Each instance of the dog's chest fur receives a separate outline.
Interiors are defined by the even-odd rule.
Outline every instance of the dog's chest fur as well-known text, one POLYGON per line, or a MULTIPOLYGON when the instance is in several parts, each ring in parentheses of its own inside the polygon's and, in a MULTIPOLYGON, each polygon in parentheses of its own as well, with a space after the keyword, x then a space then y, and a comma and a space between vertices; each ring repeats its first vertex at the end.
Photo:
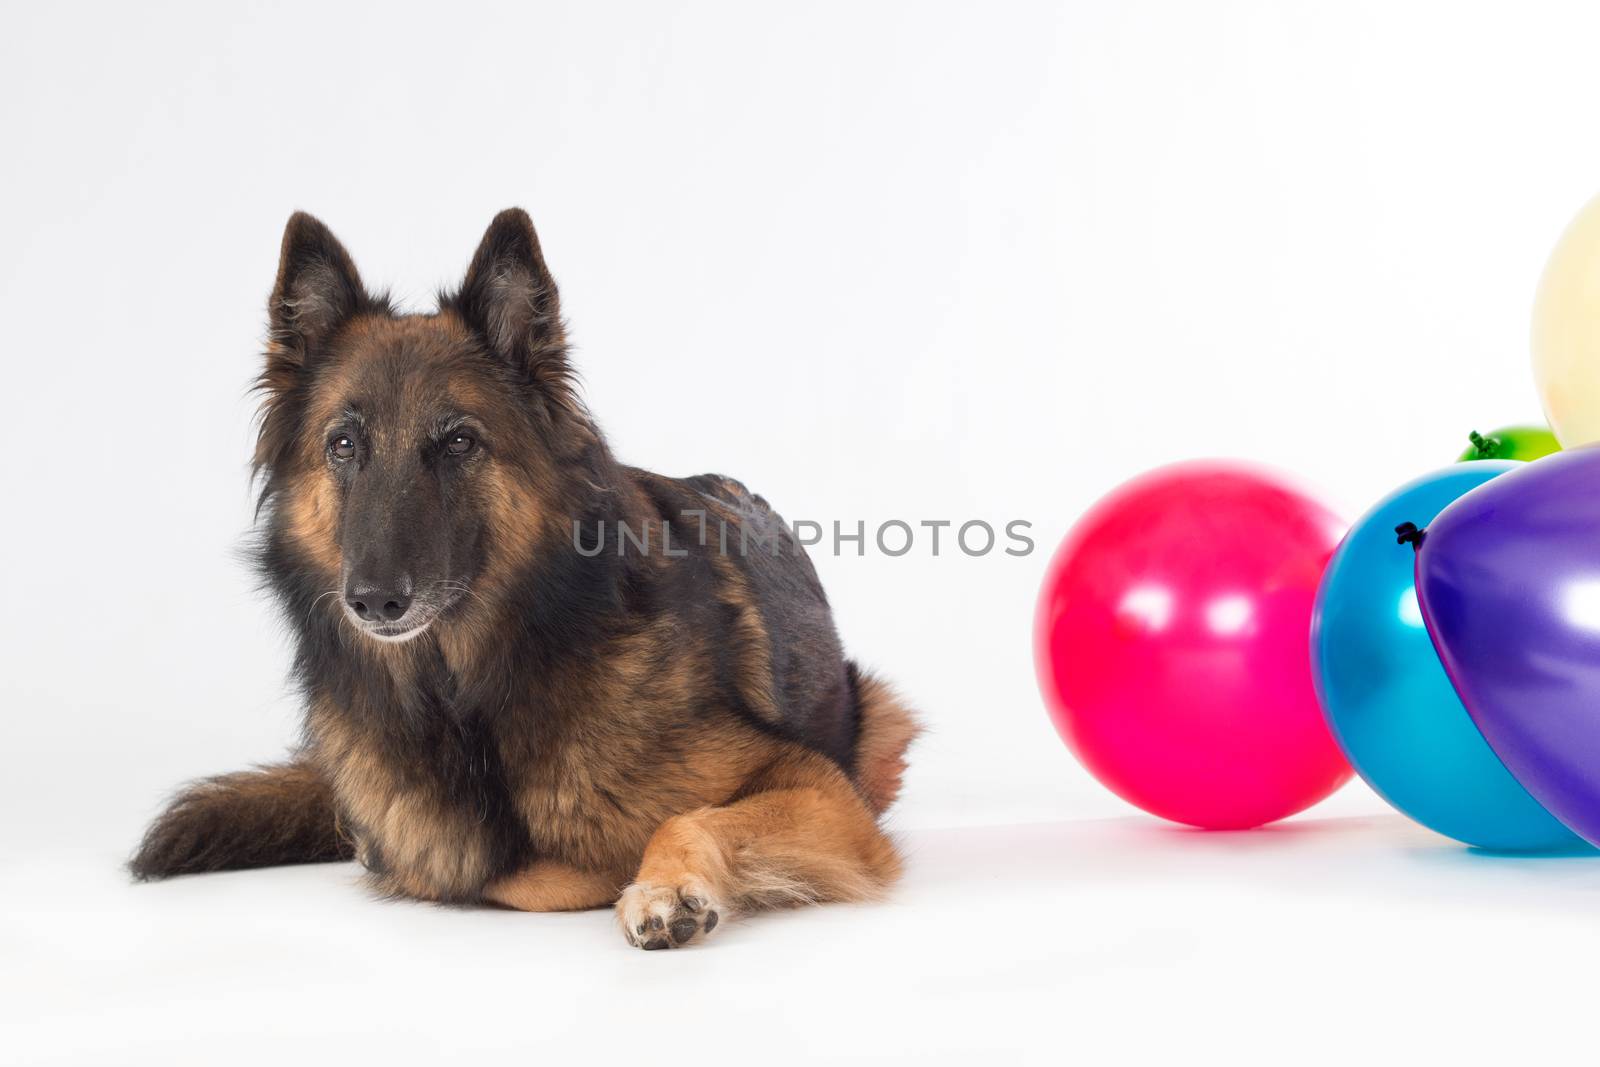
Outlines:
POLYGON ((447 682, 432 676, 413 679, 407 690, 377 684, 312 699, 308 723, 312 751, 332 782, 345 828, 356 842, 359 858, 386 889, 425 899, 475 901, 486 884, 542 857, 627 880, 655 827, 672 814, 726 800, 771 751, 772 739, 731 723, 713 707, 677 707, 663 716, 661 679, 649 692, 619 692, 615 686, 589 687, 559 705, 538 690, 487 711, 453 695, 447 682), (582 715, 582 707, 607 708, 605 713, 582 715))
POLYGON ((466 900, 500 868, 517 862, 530 851, 530 841, 514 816, 493 728, 480 713, 463 714, 439 701, 398 702, 368 690, 337 699, 323 695, 311 701, 308 725, 312 752, 333 785, 344 830, 356 841, 358 859, 388 888, 427 899, 466 900))

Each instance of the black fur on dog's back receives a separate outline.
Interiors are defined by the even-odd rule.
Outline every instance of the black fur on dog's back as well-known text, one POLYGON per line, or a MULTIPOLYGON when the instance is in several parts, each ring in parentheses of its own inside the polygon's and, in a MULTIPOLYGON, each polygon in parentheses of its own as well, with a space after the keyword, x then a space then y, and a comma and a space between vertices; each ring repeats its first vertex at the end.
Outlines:
MULTIPOLYGON (((677 480, 630 468, 628 472, 654 504, 658 521, 671 527, 671 544, 686 555, 683 572, 690 582, 711 581, 719 568, 737 573, 743 580, 770 658, 771 702, 752 702, 741 685, 740 646, 735 640, 723 646, 718 661, 718 685, 731 706, 755 726, 823 753, 843 766, 849 766, 856 735, 856 711, 841 644, 816 569, 780 515, 767 502, 733 478, 711 473, 677 480)), ((740 633, 743 604, 700 594, 705 586, 683 590, 703 603, 716 605, 721 617, 712 624, 730 633, 740 633)))

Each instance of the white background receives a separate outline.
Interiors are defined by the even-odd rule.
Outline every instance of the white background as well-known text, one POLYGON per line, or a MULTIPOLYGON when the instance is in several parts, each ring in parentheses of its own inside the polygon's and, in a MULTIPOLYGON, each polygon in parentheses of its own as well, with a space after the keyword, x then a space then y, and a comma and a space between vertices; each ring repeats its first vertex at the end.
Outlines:
MULTIPOLYGON (((1029 637, 1035 589, 1056 540, 1098 495, 1143 468, 1204 454, 1263 459, 1299 476, 1350 517, 1400 482, 1454 457, 1469 429, 1537 418, 1526 344, 1532 288, 1555 236, 1600 182, 1598 14, 1591 5, 1104 3, 1066 4, 11 5, 0 38, 0 261, 5 410, 0 814, 11 899, 0 949, 26 947, 6 986, 28 1006, 31 1056, 73 1059, 92 1024, 111 1026, 101 1048, 166 1054, 178 1039, 159 1011, 212 988, 251 990, 239 960, 294 940, 231 945, 241 915, 328 951, 319 916, 362 929, 364 980, 378 981, 464 931, 523 917, 369 910, 344 869, 223 876, 134 891, 114 869, 176 781, 275 757, 296 733, 284 634, 237 553, 250 522, 251 381, 282 222, 297 207, 319 214, 350 247, 365 277, 419 308, 458 277, 493 212, 515 203, 530 209, 562 289, 589 401, 622 459, 676 475, 712 470, 739 476, 791 518, 1032 521, 1033 556, 819 557, 847 646, 909 693, 930 721, 896 822, 931 855, 893 909, 753 922, 725 938, 727 965, 677 963, 710 1031, 728 983, 759 968, 802 1004, 829 970, 797 971, 765 944, 815 950, 820 935, 854 946, 853 982, 895 989, 894 967, 961 948, 965 995, 981 1005, 969 1031, 947 1012, 928 1030, 918 1006, 886 1030, 857 1009, 813 1052, 936 1047, 1059 1047, 1151 1026, 1129 1004, 1217 1017, 1265 998, 1262 1054, 1323 1020, 1315 1005, 1363 984, 1362 962, 1424 917, 1436 1011, 1463 992, 1476 929, 1497 931, 1497 974, 1541 975, 1560 990, 1558 889, 1576 916, 1600 873, 1582 862, 1494 865, 1403 825, 1357 783, 1311 814, 1299 835, 1196 839, 1160 833, 1146 819, 1065 825, 1129 812, 1075 765, 1051 731, 1034 686, 1029 637), (1044 1043, 1023 1038, 1098 988, 1112 998, 1044 1043), (1294 930, 1304 934, 1352 972, 1297 960, 1294 930), (1299 963, 1322 984, 1302 1001, 1279 978, 1299 963), (1538 912, 1535 958, 1508 948, 1538 912), (1419 901, 1458 899, 1455 926, 1419 901)), ((449 1013, 391 1018, 372 987, 349 1013, 332 955, 311 957, 328 987, 316 1033, 363 1048, 450 1048, 449 1013)), ((550 940, 529 942, 552 982, 593 952, 618 976, 639 965, 593 914, 549 920, 550 940)), ((643 1045, 693 1056, 674 1022, 642 1023, 651 978, 619 979, 643 1045)), ((182 1025, 225 1034, 249 1025, 251 994, 182 1025)), ((583 1017, 605 1028, 604 981, 583 1017)), ((468 1006, 466 976, 440 1003, 468 1006)))

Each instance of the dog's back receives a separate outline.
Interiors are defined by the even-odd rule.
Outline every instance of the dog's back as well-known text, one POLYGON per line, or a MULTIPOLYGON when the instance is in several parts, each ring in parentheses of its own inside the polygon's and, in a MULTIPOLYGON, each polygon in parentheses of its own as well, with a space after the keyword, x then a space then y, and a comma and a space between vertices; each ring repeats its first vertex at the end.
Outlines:
POLYGON ((737 647, 719 658, 720 683, 735 708, 757 725, 812 748, 848 768, 856 734, 855 705, 841 645, 827 601, 811 561, 783 519, 763 499, 732 478, 712 473, 678 480, 631 468, 630 472, 657 509, 659 521, 671 530, 671 551, 685 553, 675 565, 711 582, 712 595, 708 598, 736 638, 737 647))
POLYGON ((736 479, 715 473, 674 480, 640 470, 630 471, 662 511, 662 520, 675 526, 674 543, 727 561, 744 578, 769 651, 779 727, 786 735, 831 758, 854 777, 876 812, 886 810, 898 794, 905 765, 904 754, 920 729, 912 712, 890 687, 845 658, 826 597, 811 560, 790 526, 770 504, 736 479))

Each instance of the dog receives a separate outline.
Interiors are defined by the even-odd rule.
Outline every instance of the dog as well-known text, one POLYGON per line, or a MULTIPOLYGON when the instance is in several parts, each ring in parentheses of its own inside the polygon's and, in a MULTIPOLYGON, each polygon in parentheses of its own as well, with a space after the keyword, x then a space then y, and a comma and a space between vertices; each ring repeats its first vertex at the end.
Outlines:
POLYGON ((888 687, 845 658, 815 569, 782 518, 735 479, 714 475, 675 479, 619 464, 576 390, 557 290, 528 213, 510 208, 491 222, 458 289, 441 293, 435 313, 405 314, 365 287, 348 252, 327 227, 303 212, 289 218, 271 296, 255 469, 261 481, 256 562, 296 637, 295 678, 305 697, 303 740, 284 762, 188 784, 153 822, 129 865, 135 878, 356 858, 379 893, 432 902, 543 911, 612 907, 629 944, 655 950, 700 942, 731 918, 778 906, 880 897, 899 877, 903 861, 878 819, 897 797, 918 718, 888 687))

